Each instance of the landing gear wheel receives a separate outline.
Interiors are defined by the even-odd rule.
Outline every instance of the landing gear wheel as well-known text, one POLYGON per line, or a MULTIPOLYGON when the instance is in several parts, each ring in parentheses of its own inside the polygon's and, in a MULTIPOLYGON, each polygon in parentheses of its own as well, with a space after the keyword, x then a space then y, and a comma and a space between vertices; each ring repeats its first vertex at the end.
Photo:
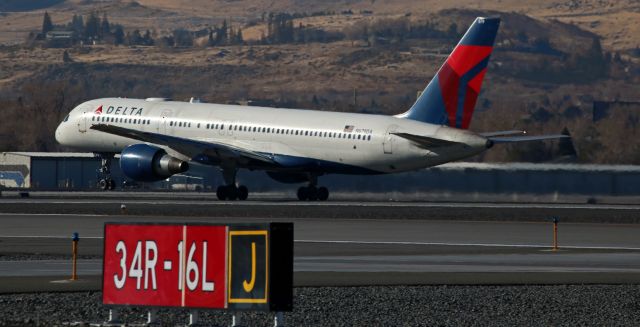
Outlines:
POLYGON ((314 186, 309 186, 311 187, 307 187, 307 200, 312 201, 316 201, 318 198, 318 192, 316 187, 314 186))
POLYGON ((240 185, 237 189, 238 199, 242 201, 246 200, 248 198, 248 194, 249 192, 247 187, 243 185, 240 185))
POLYGON ((317 199, 321 201, 325 201, 327 200, 329 196, 329 192, 327 188, 323 186, 323 187, 318 188, 317 193, 317 199))
POLYGON ((248 197, 248 189, 246 186, 242 185, 238 187, 234 185, 222 185, 217 188, 216 195, 219 200, 232 200, 230 201, 239 200, 246 200, 248 197))
POLYGON ((217 187, 216 194, 217 198, 222 201, 227 200, 227 186, 222 185, 217 187))
POLYGON ((308 199, 308 188, 306 187, 299 187, 297 192, 297 196, 300 201, 304 201, 308 199))
POLYGON ((116 187, 116 182, 114 180, 110 179, 108 179, 108 189, 110 190, 114 190, 116 187))
POLYGON ((234 185, 230 185, 226 187, 227 195, 228 199, 234 201, 238 199, 238 188, 234 185))
POLYGON ((109 189, 109 184, 107 180, 105 179, 101 179, 98 183, 98 187, 103 190, 105 191, 109 189))
POLYGON ((329 196, 329 190, 325 187, 321 187, 317 188, 314 186, 310 186, 308 187, 300 187, 297 192, 297 196, 300 201, 315 201, 317 200, 322 201, 326 201, 329 196))

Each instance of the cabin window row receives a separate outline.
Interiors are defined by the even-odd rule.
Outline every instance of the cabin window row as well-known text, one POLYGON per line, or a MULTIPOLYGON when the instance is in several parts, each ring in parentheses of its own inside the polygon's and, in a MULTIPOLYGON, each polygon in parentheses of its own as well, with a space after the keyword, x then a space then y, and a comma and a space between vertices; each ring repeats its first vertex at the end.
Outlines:
MULTIPOLYGON (((191 122, 175 121, 170 121, 169 124, 169 126, 174 127, 181 127, 190 128, 191 126, 191 122)), ((200 124, 198 124, 198 129, 200 126, 200 124)))
MULTIPOLYGON (((344 139, 364 140, 371 141, 371 135, 365 135, 349 133, 315 131, 291 129, 278 128, 237 125, 230 125, 227 129, 234 131, 264 133, 269 133, 285 135, 307 136, 318 137, 324 137, 344 139)), ((123 123, 150 125, 150 119, 125 118, 121 117, 99 117, 93 116, 92 121, 102 122, 123 123)), ((169 125, 173 127, 182 127, 191 128, 191 122, 175 121, 170 121, 169 125)), ((221 123, 209 123, 204 126, 208 129, 218 129, 223 130, 225 129, 225 125, 221 123)), ((200 123, 198 123, 196 127, 200 128, 200 123)))
POLYGON ((134 124, 149 125, 151 120, 147 119, 130 118, 116 117, 107 117, 103 116, 99 117, 93 116, 91 120, 95 122, 104 122, 121 123, 134 124))
MULTIPOLYGON (((320 137, 339 138, 371 141, 371 135, 364 135, 360 134, 320 131, 315 131, 303 130, 276 128, 239 125, 230 125, 229 130, 242 132, 269 133, 285 135, 310 136, 315 137, 320 137)), ((224 130, 224 124, 215 124, 211 123, 206 125, 206 129, 220 129, 224 130)))

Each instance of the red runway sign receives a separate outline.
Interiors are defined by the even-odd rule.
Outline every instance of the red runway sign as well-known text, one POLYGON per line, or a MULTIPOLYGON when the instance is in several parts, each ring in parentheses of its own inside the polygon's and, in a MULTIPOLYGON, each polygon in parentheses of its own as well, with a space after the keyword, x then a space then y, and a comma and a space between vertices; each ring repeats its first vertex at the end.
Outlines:
POLYGON ((284 311, 291 309, 293 260, 293 224, 232 225, 158 224, 105 224, 103 278, 103 303, 109 305, 124 305, 155 306, 242 310, 265 309, 284 311), (276 267, 271 267, 270 262, 276 262, 276 267))

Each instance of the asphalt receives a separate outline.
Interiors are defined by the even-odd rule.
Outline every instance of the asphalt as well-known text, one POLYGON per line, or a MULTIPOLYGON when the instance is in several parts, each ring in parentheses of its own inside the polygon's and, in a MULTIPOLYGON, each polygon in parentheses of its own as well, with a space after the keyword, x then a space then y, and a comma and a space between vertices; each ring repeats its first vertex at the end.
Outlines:
POLYGON ((89 198, 76 200, 34 199, 22 204, 24 212, 38 211, 38 206, 49 206, 49 213, 11 213, 4 204, 20 202, 14 199, 0 204, 0 292, 99 289, 103 226, 105 222, 192 222, 215 223, 289 221, 295 225, 295 282, 297 286, 468 284, 493 284, 640 283, 640 224, 615 223, 639 214, 640 208, 634 205, 605 206, 568 204, 559 205, 517 204, 340 202, 336 203, 314 204, 294 202, 275 203, 262 201, 204 203, 196 199, 163 200, 148 204, 144 198, 128 204, 126 211, 115 214, 100 213, 101 208, 114 207, 120 202, 89 198), (80 234, 80 282, 64 283, 58 281, 68 279, 70 238, 73 231, 80 234), (570 212, 572 220, 560 215, 559 235, 560 251, 550 251, 553 227, 544 214, 545 210, 570 212), (501 219, 510 210, 517 210, 528 214, 501 219), (79 213, 59 212, 81 205, 88 205, 79 213), (205 207, 207 214, 193 214, 193 207, 205 207), (440 212, 445 212, 454 219, 444 219, 440 212), (157 213, 157 205, 167 210, 157 213), (476 217, 488 217, 493 219, 480 220, 476 217), (585 221, 591 222, 572 223, 567 221, 585 221))
POLYGON ((197 194, 188 196, 179 194, 174 197, 158 196, 151 197, 143 193, 132 194, 96 193, 93 197, 83 196, 21 198, 9 197, 0 198, 0 213, 29 214, 109 215, 146 216, 163 216, 204 218, 208 217, 238 219, 266 218, 273 219, 305 218, 330 219, 398 219, 486 221, 515 221, 548 222, 551 217, 559 217, 562 222, 625 223, 640 223, 640 206, 636 204, 535 203, 472 202, 350 201, 308 202, 291 201, 282 198, 236 202, 217 201, 210 195, 197 194))

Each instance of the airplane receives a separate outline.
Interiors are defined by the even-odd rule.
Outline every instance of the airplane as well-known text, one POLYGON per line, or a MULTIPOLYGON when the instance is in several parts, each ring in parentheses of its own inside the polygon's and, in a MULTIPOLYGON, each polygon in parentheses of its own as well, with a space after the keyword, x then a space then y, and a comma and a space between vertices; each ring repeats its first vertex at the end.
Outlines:
POLYGON ((488 65, 500 23, 498 17, 477 17, 440 69, 408 111, 394 116, 202 103, 198 101, 181 102, 158 98, 137 99, 121 98, 102 98, 85 102, 74 108, 58 127, 55 133, 56 140, 63 146, 94 152, 101 162, 99 187, 106 190, 116 187, 110 175, 111 159, 120 152, 120 167, 125 176, 136 181, 159 181, 188 170, 191 162, 220 167, 225 183, 216 189, 219 200, 246 200, 249 193, 247 186, 236 184, 237 170, 244 169, 265 171, 273 180, 284 183, 308 183, 297 190, 298 200, 328 200, 329 190, 324 186, 318 186, 318 177, 328 174, 348 174, 369 175, 397 173, 418 170, 474 156, 497 144, 562 138, 566 135, 529 136, 523 131, 506 131, 487 133, 475 133, 468 130, 474 109, 488 65))

